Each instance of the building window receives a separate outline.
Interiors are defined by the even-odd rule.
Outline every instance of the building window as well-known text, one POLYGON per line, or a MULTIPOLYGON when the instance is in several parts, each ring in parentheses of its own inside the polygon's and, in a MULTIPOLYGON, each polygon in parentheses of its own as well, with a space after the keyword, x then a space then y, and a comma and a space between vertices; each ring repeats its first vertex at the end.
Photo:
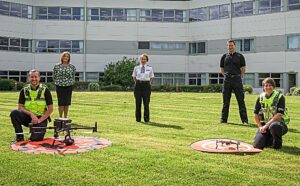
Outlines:
POLYGON ((41 19, 58 20, 58 19, 65 20, 83 20, 84 18, 84 9, 79 7, 36 7, 36 19, 41 19))
POLYGON ((223 84, 223 80, 224 78, 222 74, 220 73, 210 73, 209 76, 209 84, 223 84))
POLYGON ((288 4, 287 7, 288 5, 288 10, 295 10, 300 9, 300 0, 288 0, 288 4))
POLYGON ((283 87, 283 74, 281 73, 259 73, 259 87, 262 87, 262 83, 265 78, 270 77, 273 79, 274 79, 276 86, 276 87, 281 88, 283 87))
POLYGON ((186 46, 186 44, 182 42, 177 43, 175 42, 151 42, 150 45, 151 49, 164 50, 185 50, 186 46))
POLYGON ((126 14, 126 20, 129 21, 136 21, 137 19, 137 10, 135 9, 127 9, 126 14))
POLYGON ((148 21, 148 22, 152 20, 151 17, 151 10, 149 9, 141 9, 140 12, 140 16, 139 14, 140 20, 140 21, 144 22, 147 21, 148 21))
POLYGON ((6 50, 22 52, 31 52, 31 40, 26 39, 16 38, 0 37, 0 50, 6 50))
POLYGON ((145 41, 142 41, 138 42, 138 49, 150 49, 150 42, 145 41))
POLYGON ((288 36, 287 40, 288 44, 287 45, 288 49, 297 50, 299 50, 300 48, 300 35, 295 35, 291 36, 288 36))
POLYGON ((84 44, 83 41, 77 40, 37 40, 36 43, 36 52, 41 53, 60 53, 66 51, 73 53, 83 53, 84 44))
POLYGON ((243 80, 243 84, 252 86, 253 88, 255 85, 255 78, 254 73, 246 73, 248 74, 244 74, 243 80))
POLYGON ((210 20, 220 19, 223 18, 227 18, 229 17, 229 13, 228 8, 229 8, 229 4, 224 4, 226 5, 214 6, 213 6, 209 8, 210 20))
POLYGON ((253 52, 254 50, 254 39, 237 39, 239 40, 235 40, 236 44, 236 51, 241 52, 253 52))
POLYGON ((28 18, 32 18, 32 6, 25 5, 16 3, 12 3, 8 2, 0 1, 0 15, 4 15, 18 17, 28 18))
POLYGON ((189 43, 189 54, 193 55, 194 54, 205 54, 206 52, 206 43, 204 42, 196 42, 194 43, 189 43))
POLYGON ((282 11, 282 9, 281 0, 259 0, 258 3, 258 10, 259 14, 264 14, 274 12, 278 12, 282 11))
POLYGON ((254 8, 253 3, 253 1, 247 1, 245 2, 234 3, 233 5, 233 9, 232 7, 233 12, 232 12, 233 17, 237 17, 253 15, 254 8))
POLYGON ((204 21, 208 20, 208 8, 206 7, 202 8, 196 9, 191 9, 189 12, 189 20, 190 22, 199 21, 204 21))
POLYGON ((156 73, 152 83, 155 85, 184 85, 185 83, 185 74, 183 73, 156 73))
POLYGON ((195 73, 190 73, 189 76, 189 85, 204 85, 205 83, 206 78, 205 74, 195 73))

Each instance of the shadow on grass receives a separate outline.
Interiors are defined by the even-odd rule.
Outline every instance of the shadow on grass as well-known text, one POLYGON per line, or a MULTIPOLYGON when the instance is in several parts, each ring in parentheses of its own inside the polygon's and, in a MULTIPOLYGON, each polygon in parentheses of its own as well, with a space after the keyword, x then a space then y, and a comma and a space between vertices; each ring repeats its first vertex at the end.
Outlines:
POLYGON ((295 133, 300 133, 300 131, 296 130, 298 129, 289 128, 288 131, 288 132, 295 133))
MULTIPOLYGON (((247 124, 249 125, 245 125, 241 123, 235 123, 229 122, 226 124, 232 125, 236 125, 242 127, 248 127, 253 128, 257 128, 257 125, 249 123, 247 124)), ((225 123, 224 125, 226 125, 225 123)))
POLYGON ((147 122, 149 123, 141 122, 144 124, 151 126, 159 127, 164 128, 171 128, 179 130, 183 130, 184 128, 180 126, 176 125, 170 125, 154 122, 147 122))
POLYGON ((292 154, 290 155, 295 155, 299 156, 300 154, 300 148, 295 146, 282 146, 282 148, 278 150, 283 152, 285 153, 292 154))

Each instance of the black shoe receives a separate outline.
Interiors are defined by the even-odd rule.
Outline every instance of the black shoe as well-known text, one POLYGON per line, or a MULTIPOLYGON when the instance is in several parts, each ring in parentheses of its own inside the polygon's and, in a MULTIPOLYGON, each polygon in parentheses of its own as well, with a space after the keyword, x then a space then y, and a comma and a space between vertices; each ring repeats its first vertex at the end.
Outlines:
POLYGON ((227 121, 223 120, 220 120, 219 124, 227 124, 227 121))
POLYGON ((18 142, 24 141, 24 138, 22 137, 16 137, 15 141, 18 142))
POLYGON ((141 120, 136 119, 136 122, 141 122, 141 120))
POLYGON ((241 122, 244 124, 242 125, 248 125, 248 122, 246 121, 241 122))

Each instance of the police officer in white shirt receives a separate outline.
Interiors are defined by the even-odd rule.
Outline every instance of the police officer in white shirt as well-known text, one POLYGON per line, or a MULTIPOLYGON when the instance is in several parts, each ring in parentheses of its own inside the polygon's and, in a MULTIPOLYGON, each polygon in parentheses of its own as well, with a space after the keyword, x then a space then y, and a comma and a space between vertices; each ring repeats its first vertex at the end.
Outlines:
POLYGON ((148 55, 143 53, 140 57, 140 65, 136 66, 133 71, 132 76, 135 82, 134 94, 135 98, 136 108, 135 114, 136 118, 136 121, 139 122, 141 121, 141 106, 143 100, 144 108, 144 122, 148 123, 150 121, 149 112, 149 107, 151 91, 151 82, 154 77, 154 75, 152 67, 147 64, 148 60, 148 55))

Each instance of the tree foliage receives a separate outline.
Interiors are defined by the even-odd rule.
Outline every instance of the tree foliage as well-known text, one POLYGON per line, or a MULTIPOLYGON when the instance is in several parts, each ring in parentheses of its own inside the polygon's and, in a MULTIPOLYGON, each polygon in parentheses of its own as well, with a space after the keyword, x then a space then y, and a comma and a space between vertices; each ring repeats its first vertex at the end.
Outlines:
POLYGON ((134 84, 134 82, 132 78, 132 73, 134 68, 138 63, 137 59, 131 58, 123 57, 123 59, 116 62, 112 62, 106 65, 105 69, 104 70, 104 83, 107 85, 119 85, 123 87, 124 88, 128 88, 133 86, 134 84))

